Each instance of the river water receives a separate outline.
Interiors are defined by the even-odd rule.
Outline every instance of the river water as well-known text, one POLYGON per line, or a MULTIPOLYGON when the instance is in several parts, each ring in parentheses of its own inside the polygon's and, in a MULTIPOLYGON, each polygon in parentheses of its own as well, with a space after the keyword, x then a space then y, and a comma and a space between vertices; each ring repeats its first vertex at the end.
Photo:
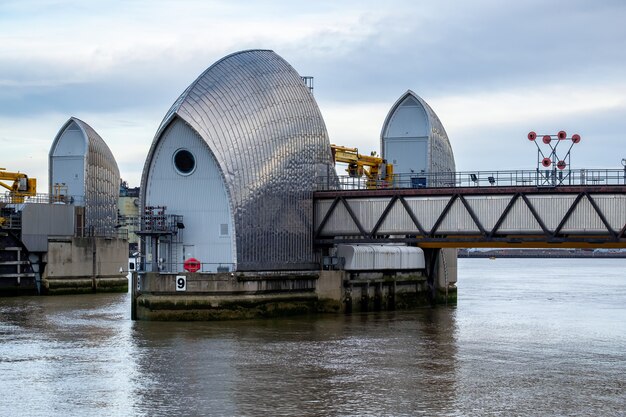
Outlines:
POLYGON ((264 416, 268 415, 321 416, 369 415, 374 416, 622 416, 626 414, 626 259, 459 259, 458 306, 413 311, 230 322, 185 323, 131 322, 128 294, 43 297, 0 298, 0 416, 264 416))

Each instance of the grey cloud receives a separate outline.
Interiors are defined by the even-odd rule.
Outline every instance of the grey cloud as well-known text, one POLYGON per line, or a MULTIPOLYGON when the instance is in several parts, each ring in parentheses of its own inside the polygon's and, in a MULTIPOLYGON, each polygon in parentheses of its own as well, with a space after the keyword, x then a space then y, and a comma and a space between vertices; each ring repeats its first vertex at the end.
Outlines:
MULTIPOLYGON (((494 90, 505 91, 510 88, 536 88, 551 84, 599 84, 622 78, 626 62, 623 46, 626 42, 626 4, 619 1, 528 1, 509 3, 484 1, 472 2, 440 1, 442 2, 412 1, 389 1, 382 14, 379 2, 352 2, 347 6, 362 12, 361 25, 366 26, 365 37, 342 35, 341 28, 319 33, 304 42, 279 44, 241 45, 238 49, 257 47, 274 49, 287 60, 303 75, 313 75, 316 79, 316 95, 320 102, 388 102, 390 106, 409 87, 426 98, 494 90)), ((223 54, 201 52, 180 58, 170 46, 158 54, 117 64, 107 72, 72 80, 67 64, 29 62, 26 55, 21 62, 0 61, 1 78, 11 81, 0 89, 0 114, 7 116, 34 115, 50 112, 71 113, 120 111, 124 109, 148 107, 166 110, 190 82, 223 54)), ((288 12, 301 15, 311 12, 341 13, 342 9, 334 2, 323 2, 320 8, 302 11, 289 6, 288 12)), ((616 121, 599 122, 591 117, 590 126, 609 129, 616 121)))
MULTIPOLYGON (((419 6, 413 6, 414 12, 377 21, 376 28, 370 37, 364 39, 348 53, 339 55, 328 54, 322 60, 314 53, 313 58, 294 49, 296 65, 305 68, 319 78, 319 86, 325 85, 340 100, 370 100, 411 87, 427 93, 505 89, 511 86, 530 86, 554 83, 599 82, 622 76, 621 70, 626 67, 626 55, 622 47, 626 40, 626 26, 622 24, 626 13, 626 4, 606 2, 602 3, 573 2, 561 3, 539 2, 519 2, 512 5, 473 9, 465 3, 449 14, 419 20, 419 6)), ((316 40, 310 40, 314 49, 316 40)))
POLYGON ((53 80, 36 85, 30 82, 16 82, 12 85, 4 85, 0 91, 0 114, 7 116, 33 115, 51 112, 67 113, 120 111, 126 108, 135 108, 159 106, 166 110, 192 79, 189 75, 175 77, 176 71, 167 76, 151 73, 148 68, 141 68, 138 73, 116 71, 101 77, 76 82, 61 80, 53 80))

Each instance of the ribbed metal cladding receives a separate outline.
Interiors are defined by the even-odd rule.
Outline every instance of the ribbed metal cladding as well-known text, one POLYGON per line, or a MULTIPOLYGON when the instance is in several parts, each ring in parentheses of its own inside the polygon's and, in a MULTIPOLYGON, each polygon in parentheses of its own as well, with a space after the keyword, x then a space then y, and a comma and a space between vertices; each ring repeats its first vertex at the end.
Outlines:
MULTIPOLYGON (((91 126, 78 118, 72 117, 61 128, 54 141, 50 151, 50 169, 52 169, 52 161, 54 149, 66 130, 74 125, 78 126, 85 138, 87 144, 86 149, 84 169, 85 191, 85 196, 74 196, 76 205, 85 205, 85 229, 91 233, 98 235, 111 235, 115 230, 117 223, 117 203, 119 195, 120 175, 116 161, 111 151, 105 142, 91 126)), ((52 192, 53 172, 49 172, 50 193, 52 192)))
POLYGON ((235 234, 237 270, 307 269, 316 267, 312 245, 313 221, 312 193, 314 189, 316 175, 327 173, 332 165, 329 140, 324 122, 315 100, 297 72, 281 57, 269 50, 251 50, 236 53, 223 58, 209 68, 183 92, 166 115, 156 134, 144 168, 142 180, 142 205, 145 201, 145 192, 151 159, 162 134, 169 124, 176 118, 182 119, 202 137, 215 157, 223 176, 230 202, 235 234))

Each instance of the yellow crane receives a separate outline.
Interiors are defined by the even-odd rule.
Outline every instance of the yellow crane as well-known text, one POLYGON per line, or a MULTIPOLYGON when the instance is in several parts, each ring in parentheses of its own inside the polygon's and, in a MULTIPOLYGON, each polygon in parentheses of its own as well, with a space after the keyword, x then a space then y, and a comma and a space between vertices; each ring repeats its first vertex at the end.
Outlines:
POLYGON ((26 174, 18 172, 9 172, 4 168, 0 168, 0 187, 6 188, 9 192, 10 203, 23 203, 26 196, 36 196, 36 178, 29 178, 26 174), (7 183, 4 181, 11 181, 11 183, 7 183))
POLYGON ((358 148, 352 148, 331 144, 331 148, 334 161, 348 164, 347 172, 349 176, 359 178, 365 175, 367 178, 367 188, 377 188, 390 186, 393 180, 393 165, 387 163, 387 161, 376 155, 376 152, 371 152, 370 156, 359 154, 358 148))

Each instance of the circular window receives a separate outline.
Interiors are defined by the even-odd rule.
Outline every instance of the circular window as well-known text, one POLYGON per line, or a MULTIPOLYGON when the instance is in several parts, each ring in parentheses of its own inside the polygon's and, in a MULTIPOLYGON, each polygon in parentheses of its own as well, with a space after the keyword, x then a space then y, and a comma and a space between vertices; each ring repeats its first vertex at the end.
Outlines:
POLYGON ((173 159, 174 165, 176 169, 180 174, 185 175, 189 175, 194 171, 195 167, 195 159, 192 153, 184 149, 180 149, 175 152, 173 159))

